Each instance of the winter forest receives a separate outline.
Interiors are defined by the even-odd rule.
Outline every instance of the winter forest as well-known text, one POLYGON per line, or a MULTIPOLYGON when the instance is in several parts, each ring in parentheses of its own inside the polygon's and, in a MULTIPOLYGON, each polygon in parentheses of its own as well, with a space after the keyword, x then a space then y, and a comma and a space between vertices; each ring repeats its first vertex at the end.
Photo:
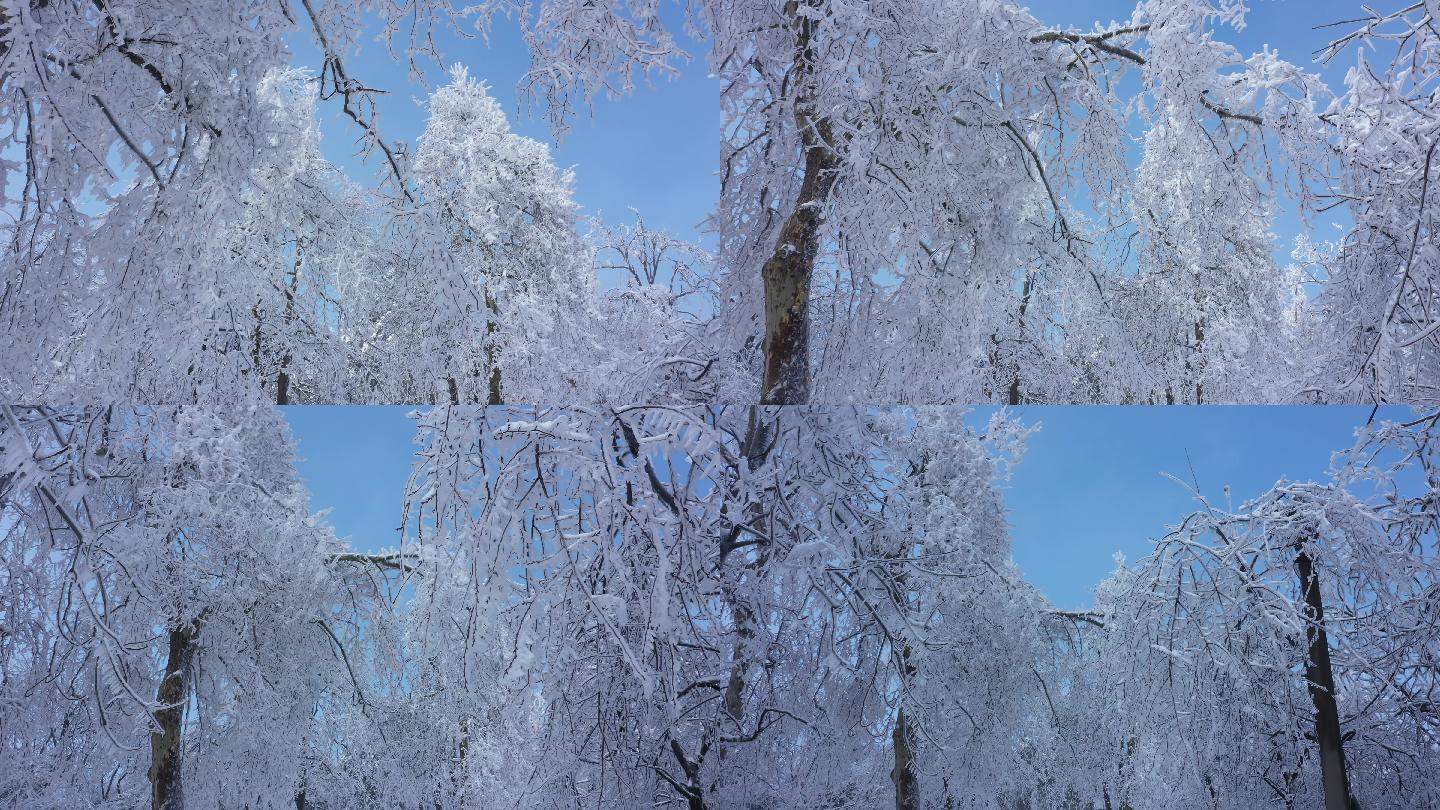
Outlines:
POLYGON ((1363 424, 1320 482, 1280 484, 1229 504, 1201 500, 1154 531, 1150 554, 1116 568, 1085 611, 1057 610, 1013 566, 1004 489, 1034 429, 1000 411, 977 431, 955 409, 444 407, 413 413, 416 453, 403 493, 403 541, 388 550, 362 554, 311 513, 286 425, 274 409, 4 407, 0 433, 3 580, 0 798, 17 807, 124 807, 189 807, 790 808, 1126 808, 1351 807, 1435 807, 1440 801, 1436 537, 1440 519, 1440 413, 1363 424))
POLYGON ((1373 810, 1440 807, 1440 0, 406 0, 0 0, 0 808, 540 810, 1373 810), (384 438, 355 414, 390 414, 399 455, 364 456, 384 438))
POLYGON ((1436 245, 1438 7, 1432 1, 1371 7, 1291 4, 1284 29, 1319 30, 1317 53, 1239 50, 1249 11, 1242 0, 1143 0, 1112 23, 1052 26, 1018 5, 992 0, 489 0, 462 7, 437 0, 21 0, 0 7, 0 163, 4 163, 0 391, 9 402, 502 404, 552 401, 691 404, 916 403, 1430 403, 1440 400, 1440 249, 1436 245), (719 82, 718 198, 690 240, 633 220, 583 217, 574 201, 579 177, 549 153, 598 102, 642 96, 672 77, 700 72, 719 82), (480 69, 501 44, 526 51, 517 112, 500 106, 480 69), (428 120, 413 143, 388 134, 378 112, 387 95, 410 95, 428 120), (321 124, 343 132, 351 171, 321 148, 321 124), (542 140, 515 133, 513 116, 547 122, 542 140), (472 36, 456 54, 439 47, 461 33, 472 36))

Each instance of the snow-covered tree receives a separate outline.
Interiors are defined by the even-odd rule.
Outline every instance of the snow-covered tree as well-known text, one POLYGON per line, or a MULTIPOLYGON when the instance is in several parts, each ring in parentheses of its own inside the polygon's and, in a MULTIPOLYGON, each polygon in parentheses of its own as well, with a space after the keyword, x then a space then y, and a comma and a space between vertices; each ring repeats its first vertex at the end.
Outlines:
POLYGON ((979 432, 955 409, 690 405, 442 407, 418 414, 418 455, 403 498, 402 543, 390 552, 356 553, 311 515, 282 422, 272 410, 0 407, 0 798, 24 806, 470 807, 872 808, 1326 807, 1429 805, 1439 799, 1437 560, 1440 414, 1365 428, 1325 483, 1284 483, 1238 507, 1205 503, 1158 541, 1155 552, 1105 581, 1092 610, 1055 611, 1011 563, 1003 484, 1030 431, 1001 414, 979 432))
POLYGON ((576 232, 571 173, 555 168, 546 145, 512 132, 498 102, 462 68, 454 70, 450 83, 435 92, 429 102, 429 122, 407 170, 414 181, 416 206, 394 212, 393 259, 398 265, 380 291, 392 308, 374 314, 384 324, 390 363, 422 389, 439 389, 427 398, 450 403, 500 404, 506 401, 569 401, 586 396, 582 383, 595 352, 589 336, 594 320, 594 276, 586 245, 576 232))
POLYGON ((309 518, 305 494, 294 473, 286 430, 274 412, 126 409, 5 408, 3 414, 4 601, 3 605, 4 779, 0 792, 10 804, 40 807, 148 805, 159 810, 182 806, 289 805, 305 788, 311 763, 327 759, 348 713, 365 713, 368 685, 358 680, 348 658, 373 594, 344 573, 350 567, 332 533, 309 518))
POLYGON ((1159 541, 1154 555, 1121 570, 1102 587, 1097 613, 1089 615, 1091 646, 1068 697, 1082 707, 1077 728, 1099 731, 1079 742, 1092 769, 1077 780, 1095 799, 1133 807, 1250 806, 1349 808, 1432 804, 1440 787, 1434 776, 1440 719, 1433 699, 1440 639, 1435 620, 1437 585, 1435 416, 1365 432, 1328 484, 1283 483, 1234 511, 1207 503, 1159 541))
MULTIPOLYGON (((410 489, 417 559, 437 559, 436 571, 472 600, 468 608, 426 607, 437 667, 453 672, 482 670, 470 657, 484 658, 500 693, 540 695, 547 733, 523 779, 537 802, 589 807, 665 804, 695 808, 870 806, 878 802, 908 809, 936 802, 986 803, 1034 793, 1037 769, 1023 764, 1024 745, 1049 734, 1035 727, 1016 739, 999 734, 1031 725, 1044 686, 1036 662, 1042 606, 1011 565, 998 481, 1024 433, 1002 418, 981 438, 950 413, 779 408, 716 410, 634 407, 604 411, 579 408, 439 409, 421 418, 422 456, 410 489), (468 639, 498 619, 502 675, 493 675, 497 650, 468 639), (1017 687, 1011 676, 1017 666, 1031 675, 1017 687)), ((488 706, 491 686, 472 697, 488 706)))
MULTIPOLYGON (((0 154, 5 173, 4 277, 0 291, 0 385, 11 400, 230 403, 236 401, 414 401, 412 389, 388 390, 383 351, 392 324, 356 318, 343 294, 393 282, 369 261, 386 253, 373 245, 381 202, 422 208, 444 196, 441 161, 469 148, 472 188, 496 196, 447 213, 430 209, 422 254, 446 250, 495 205, 485 238, 509 231, 499 263, 506 277, 538 284, 574 277, 561 293, 584 289, 594 269, 563 238, 552 192, 559 176, 535 163, 539 154, 516 155, 518 175, 486 177, 485 146, 464 144, 454 119, 481 110, 477 83, 460 81, 437 97, 436 135, 415 160, 380 131, 374 99, 379 91, 349 69, 365 29, 378 24, 392 54, 403 53, 416 80, 423 62, 444 63, 435 46, 437 32, 471 23, 487 31, 497 13, 517 16, 534 60, 524 85, 545 98, 558 132, 582 96, 630 90, 637 75, 671 71, 684 57, 661 18, 661 5, 548 0, 532 4, 488 3, 460 8, 445 0, 412 2, 285 0, 157 2, 153 0, 20 2, 0 10, 0 154), (358 129, 361 151, 379 173, 368 199, 317 156, 315 101, 341 113, 358 129), (291 36, 307 36, 322 55, 319 75, 305 82, 291 73, 291 36), (535 218, 531 226, 517 228, 516 216, 535 218)), ((513 284, 493 303, 517 328, 486 341, 497 354, 479 373, 487 376, 508 345, 512 394, 524 398, 564 391, 585 398, 565 365, 588 355, 591 341, 580 332, 590 301, 574 304, 576 319, 538 306, 513 284), (527 328, 545 333, 558 344, 532 342, 527 328)), ((490 401, 486 384, 473 385, 468 367, 449 370, 467 400, 490 401)), ((434 288, 422 308, 475 290, 434 288)), ((467 328, 457 312, 443 309, 442 330, 467 328)), ((463 250, 445 260, 477 270, 478 257, 463 250)), ((485 130, 498 138, 506 127, 495 109, 485 130)), ((418 272, 454 283, 458 275, 429 268, 418 272)), ((433 392, 433 380, 421 379, 420 391, 433 392)))
POLYGON ((1243 23, 1243 2, 1141 2, 1128 21, 1086 32, 1048 27, 1017 5, 940 0, 717 2, 716 64, 724 79, 720 258, 729 320, 726 349, 743 353, 761 381, 757 396, 774 402, 1163 401, 1194 401, 1207 387, 1219 397, 1267 400, 1281 396, 1295 369, 1270 367, 1288 346, 1272 325, 1285 322, 1297 287, 1268 257, 1277 155, 1308 156, 1327 134, 1315 108, 1327 97, 1320 81, 1265 52, 1246 60, 1215 36, 1219 27, 1243 23), (1130 169, 1130 141, 1142 131, 1146 153, 1139 172, 1130 169), (1148 297, 1143 306, 1127 302, 1137 283, 1148 297))
MULTIPOLYGON (((210 268, 216 288, 215 317, 210 320, 201 358, 192 363, 183 379, 212 389, 194 399, 221 400, 226 388, 259 388, 265 399, 282 405, 294 402, 339 402, 376 397, 376 382, 364 366, 372 353, 366 327, 352 303, 377 282, 371 276, 380 220, 375 200, 322 156, 312 78, 298 70, 268 73, 260 86, 274 128, 268 137, 273 149, 252 171, 240 200, 240 218, 211 240, 199 265, 210 268)), ((176 391, 157 395, 167 400, 189 398, 176 391)))
POLYGON ((637 210, 634 224, 612 226, 596 221, 590 235, 600 282, 608 287, 599 305, 599 320, 605 327, 594 334, 601 347, 591 391, 593 401, 626 405, 638 401, 715 402, 722 392, 737 390, 745 384, 736 378, 749 372, 717 353, 710 330, 716 305, 712 257, 702 248, 647 226, 637 210))
POLYGON ((1329 61, 1354 53, 1355 64, 1347 74, 1345 92, 1325 113, 1325 120, 1335 128, 1333 143, 1339 171, 1311 203, 1317 208, 1344 205, 1354 223, 1335 248, 1310 258, 1322 268, 1323 290, 1316 303, 1315 330, 1320 351, 1307 394, 1319 403, 1344 401, 1432 403, 1440 399, 1440 249, 1437 245, 1437 196, 1440 192, 1440 115, 1440 37, 1436 22, 1440 9, 1434 2, 1415 2, 1385 13, 1366 7, 1358 27, 1333 41, 1322 56, 1329 61))

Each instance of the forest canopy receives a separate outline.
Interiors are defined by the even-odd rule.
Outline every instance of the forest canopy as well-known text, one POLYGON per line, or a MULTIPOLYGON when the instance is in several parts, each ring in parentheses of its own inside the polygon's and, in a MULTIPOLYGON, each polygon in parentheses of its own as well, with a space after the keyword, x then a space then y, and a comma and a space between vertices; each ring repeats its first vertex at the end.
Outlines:
POLYGON ((1017 4, 966 0, 497 0, 461 7, 444 0, 226 0, 27 0, 0 10, 0 240, 0 396, 18 402, 491 404, 548 401, 631 403, 1436 403, 1440 392, 1440 249, 1436 245, 1439 39, 1434 0, 1357 9, 1340 19, 1297 19, 1330 37, 1317 54, 1242 51, 1231 42, 1248 20, 1242 0, 1144 0, 1115 24, 1051 25, 1017 4), (503 20, 530 56, 516 91, 546 117, 554 140, 599 97, 646 93, 647 80, 705 70, 720 80, 719 191, 701 247, 644 225, 586 221, 575 210, 576 175, 555 163, 545 139, 517 135, 474 60, 439 50, 449 32, 492 34, 503 20), (386 132, 376 106, 385 93, 427 98, 425 132, 410 144, 386 132), (340 116, 371 174, 352 178, 321 147, 319 120, 340 116), (1293 210, 1302 218, 1295 246, 1277 244, 1276 219, 1293 210), (412 80, 378 88, 366 76, 398 61, 412 80), (297 42, 319 54, 313 70, 296 67, 297 42), (435 87, 418 83, 422 64, 449 77, 435 87), (1320 69, 1345 65, 1343 79, 1326 83, 1320 69))
POLYGON ((6 0, 0 12, 0 805, 48 808, 423 808, 943 810, 1440 807, 1440 206, 1440 3, 1420 0, 1302 21, 1325 37, 1315 54, 1237 46, 1251 13, 1244 0, 1139 0, 1111 23, 1059 24, 1003 0, 156 0, 6 0), (1015 565, 1007 487, 1035 428, 1004 410, 982 425, 949 404, 1405 403, 1414 415, 1366 422, 1316 481, 1280 481, 1221 503, 1203 497, 1157 526, 1147 554, 1117 564, 1083 609, 1055 606, 1015 565), (667 77, 700 73, 718 87, 717 195, 696 235, 653 227, 668 198, 640 198, 623 221, 585 212, 586 174, 556 158, 563 138, 616 138, 575 124, 605 100, 624 105, 667 77), (358 548, 315 511, 279 404, 412 404, 415 447, 393 548, 358 548), (380 117, 387 96, 413 98, 418 136, 404 140, 380 117), (513 111, 490 71, 504 49, 524 62, 513 111))
POLYGON ((357 551, 312 513, 288 429, 275 409, 3 407, 0 438, 0 803, 31 807, 471 807, 598 808, 1075 807, 1398 807, 1440 803, 1438 532, 1440 528, 1440 414, 1362 425, 1323 481, 1283 482, 1236 505, 1203 501, 1161 530, 1149 556, 1118 566, 1083 611, 1053 607, 1013 565, 1004 486, 1033 429, 1000 412, 977 430, 957 408, 442 407, 413 414, 417 453, 403 492, 403 539, 391 550, 357 551))

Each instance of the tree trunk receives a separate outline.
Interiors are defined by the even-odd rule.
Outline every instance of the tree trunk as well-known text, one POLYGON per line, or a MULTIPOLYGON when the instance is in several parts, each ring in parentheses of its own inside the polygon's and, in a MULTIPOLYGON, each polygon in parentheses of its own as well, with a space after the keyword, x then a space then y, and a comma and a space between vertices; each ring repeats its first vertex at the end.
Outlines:
MULTIPOLYGON (((902 641, 895 639, 891 641, 893 655, 896 651, 893 645, 898 644, 901 705, 898 709, 895 726, 892 733, 892 742, 894 761, 891 776, 895 789, 895 810, 919 810, 921 804, 915 758, 916 736, 903 702, 908 698, 910 686, 916 676, 916 667, 912 660, 912 648, 908 640, 902 641)), ((906 594, 907 603, 910 597, 907 572, 902 569, 895 577, 895 586, 906 594)), ((929 460, 921 463, 915 474, 923 478, 929 460)))
MULTIPOLYGON (((750 665, 749 656, 749 647, 755 635, 752 612, 739 594, 734 580, 727 575, 721 587, 723 599, 730 608, 734 617, 736 641, 732 650, 723 697, 723 710, 734 725, 737 736, 741 733, 744 714, 744 691, 747 685, 747 676, 750 665)), ((728 754, 728 747, 722 744, 719 753, 722 765, 728 754)))
MULTIPOLYGON (((1019 339, 1023 340, 1025 332, 1025 321, 1027 309, 1031 299, 1034 276, 1033 271, 1027 270, 1024 277, 1021 299, 1019 305, 1017 323, 1017 335, 1019 339)), ((1021 378, 1020 366, 1017 349, 1016 357, 1013 361, 1014 366, 1012 379, 1007 394, 1007 405, 1019 405, 1022 401, 1021 378)))
POLYGON ((499 318, 498 303, 491 292, 487 289, 485 296, 485 303, 490 312, 490 318, 487 323, 487 359, 490 367, 489 390, 489 405, 504 405, 501 389, 501 371, 499 365, 499 350, 495 342, 499 327, 499 318))
POLYGON ((821 209, 833 185, 840 158, 833 148, 833 132, 828 118, 816 117, 803 85, 810 80, 815 59, 812 46, 814 20, 799 15, 800 4, 794 0, 786 4, 786 14, 796 22, 796 71, 800 85, 794 116, 804 147, 804 175, 795 206, 783 225, 774 251, 761 270, 764 284, 766 328, 765 367, 760 400, 765 404, 805 404, 809 398, 809 299, 811 282, 820 242, 821 209))
POLYGON ((1305 604, 1306 634, 1309 647, 1305 670, 1308 690, 1315 708, 1315 734, 1319 749, 1324 802, 1324 810, 1354 810, 1355 804, 1349 788, 1343 749, 1343 742, 1335 693, 1335 684, 1328 645, 1320 586, 1312 558, 1303 548, 1297 554, 1296 563, 1305 604))
POLYGON ((1199 359, 1199 352, 1201 351, 1205 337, 1204 332, 1204 321, 1202 317, 1194 325, 1194 332, 1196 344, 1196 369, 1194 373, 1197 378, 1194 383, 1195 389, 1195 404, 1198 405, 1204 404, 1203 385, 1198 378, 1201 370, 1203 367, 1203 362, 1199 359))
POLYGON ((263 352, 264 348, 263 331, 263 317, 261 309, 261 299, 257 299, 256 303, 252 306, 252 315, 254 322, 251 339, 251 369, 263 387, 263 352))
POLYGON ((152 810, 183 810, 181 747, 181 728, 188 689, 188 668, 193 646, 195 630, 192 624, 170 629, 168 652, 164 674, 157 693, 157 701, 160 707, 152 714, 160 730, 151 733, 152 761, 148 776, 152 784, 152 810))
MULTIPOLYGON (((749 646, 755 635, 753 616, 749 608, 738 596, 733 586, 722 586, 726 601, 730 603, 735 622, 736 643, 732 651, 731 664, 724 695, 724 707, 726 712, 735 723, 738 729, 743 719, 744 711, 743 694, 746 684, 749 665, 749 646)), ((722 759, 724 750, 722 746, 722 759)))
MULTIPOLYGON (((293 334, 294 324, 298 320, 296 308, 300 270, 303 259, 303 243, 297 242, 296 253, 285 293, 285 312, 284 316, 285 336, 287 343, 293 334)), ((277 376, 276 405, 289 405, 290 376, 288 372, 292 357, 287 344, 283 351, 277 376)))
MULTIPOLYGON (((731 653, 730 667, 723 695, 723 708, 739 733, 744 715, 744 694, 750 662, 750 646, 756 634, 754 612, 738 588, 746 568, 753 574, 761 562, 742 563, 740 572, 728 573, 725 565, 742 531, 737 525, 721 543, 720 558, 722 573, 721 594, 733 615, 736 641, 731 653)), ((748 462, 755 468, 761 463, 764 428, 759 420, 756 408, 752 406, 746 436, 742 448, 748 462)), ((753 502, 743 518, 747 523, 757 521, 761 515, 761 507, 753 502)), ((719 755, 723 764, 728 749, 722 744, 719 755)))
MULTIPOLYGON (((732 526, 727 536, 721 540, 720 563, 722 574, 721 593, 734 618, 736 642, 731 652, 731 659, 723 696, 723 708, 739 736, 743 733, 744 693, 748 683, 747 677, 751 666, 751 645, 757 634, 755 611, 739 588, 745 572, 757 577, 769 555, 763 546, 755 561, 741 563, 740 570, 732 573, 726 564, 742 534, 741 526, 732 526)), ((750 406, 746 434, 741 446, 746 462, 752 470, 761 467, 769 450, 767 446, 769 432, 760 418, 759 408, 750 406)), ((753 524, 762 517, 764 508, 759 502, 752 502, 743 517, 744 523, 753 524)), ((722 740, 718 754, 722 768, 729 751, 722 740)))
POLYGON ((892 736, 894 755, 894 765, 891 776, 895 787, 895 810, 920 810, 918 783, 915 771, 913 737, 904 708, 899 710, 892 736))

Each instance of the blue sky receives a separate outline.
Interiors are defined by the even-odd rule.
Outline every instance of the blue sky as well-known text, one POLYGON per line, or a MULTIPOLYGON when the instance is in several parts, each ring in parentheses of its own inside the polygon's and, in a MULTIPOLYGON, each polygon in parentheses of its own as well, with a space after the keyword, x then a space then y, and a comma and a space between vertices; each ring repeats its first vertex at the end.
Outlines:
MULTIPOLYGON (((1236 504, 1261 493, 1283 478, 1293 481, 1323 480, 1334 452, 1351 447, 1354 430, 1371 416, 1367 407, 1139 407, 1065 406, 1012 408, 1011 412, 1026 424, 1040 426, 1005 493, 1011 516, 1014 558, 1027 577, 1059 607, 1078 608, 1090 604, 1093 587, 1114 569, 1113 556, 1118 550, 1134 561, 1147 553, 1153 541, 1197 506, 1187 488, 1163 476, 1166 472, 1189 484, 1193 476, 1206 496, 1223 504, 1225 486, 1230 484, 1236 504)), ((333 508, 329 519, 342 537, 350 537, 357 548, 371 550, 396 545, 404 488, 413 458, 413 427, 406 407, 282 407, 299 443, 299 472, 312 493, 312 509, 333 508)), ((982 428, 995 408, 976 408, 969 419, 982 428)), ((1410 415, 1408 408, 1383 409, 1377 418, 1403 419, 1410 415)))
MULTIPOLYGON (((719 82, 708 75, 705 46, 684 38, 678 13, 666 2, 671 24, 682 48, 694 57, 674 78, 655 77, 651 88, 639 83, 633 95, 614 100, 599 98, 592 109, 579 109, 563 142, 556 144, 543 108, 531 104, 525 113, 517 111, 517 82, 529 66, 529 55, 514 21, 497 16, 488 44, 479 36, 464 40, 449 32, 436 38, 447 65, 465 64, 473 77, 486 81, 518 132, 549 144, 556 164, 576 169, 576 197, 583 215, 600 215, 612 224, 634 221, 628 208, 635 207, 649 224, 686 240, 704 240, 700 225, 711 212, 718 192, 719 120, 719 82)), ((352 78, 390 93, 380 98, 380 129, 387 141, 404 140, 413 145, 423 130, 426 116, 420 104, 430 91, 409 81, 406 66, 393 62, 383 44, 367 37, 361 41, 361 52, 343 57, 352 78)), ((338 101, 332 100, 320 106, 324 153, 356 179, 367 183, 381 166, 374 159, 368 167, 354 157, 358 127, 340 115, 338 101)), ((304 29, 290 38, 295 63, 318 72, 322 59, 304 29)), ((431 89, 446 82, 446 71, 432 64, 423 65, 431 89)))
POLYGON ((415 409, 405 406, 291 406, 280 408, 298 442, 299 474, 310 490, 312 511, 334 508, 328 519, 341 537, 349 537, 356 548, 369 551, 396 546, 405 489, 413 459, 415 431, 413 422, 406 415, 415 409))
MULTIPOLYGON (((1052 406, 1010 408, 1011 413, 1028 425, 1040 425, 1004 494, 1011 518, 1014 558, 1028 579, 1061 608, 1080 608, 1091 604, 1094 586, 1114 569, 1113 554, 1118 551, 1133 561, 1145 555, 1166 529, 1199 507, 1190 490, 1196 480, 1202 495, 1223 506, 1228 484, 1235 505, 1261 494, 1282 479, 1297 482, 1324 480, 1334 453, 1352 447, 1354 431, 1371 416, 1371 407, 1313 406, 1193 407, 1052 406)), ((1409 408, 1381 409, 1375 419, 1403 420, 1413 413, 1409 408)), ((969 419, 981 429, 995 408, 975 408, 969 419)))

